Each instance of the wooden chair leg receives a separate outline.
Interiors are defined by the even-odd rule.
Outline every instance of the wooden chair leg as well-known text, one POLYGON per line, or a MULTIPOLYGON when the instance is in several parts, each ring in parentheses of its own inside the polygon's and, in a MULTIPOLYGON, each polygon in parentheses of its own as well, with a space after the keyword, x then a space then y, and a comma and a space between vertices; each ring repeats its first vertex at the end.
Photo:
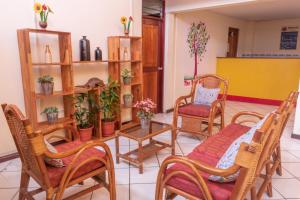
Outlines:
POLYGON ((267 187, 267 193, 268 197, 272 197, 273 196, 272 183, 270 182, 267 187))
POLYGON ((208 135, 211 136, 212 136, 212 134, 213 122, 209 122, 208 125, 207 132, 208 130, 208 135))
POLYGON ((279 164, 276 170, 276 173, 281 176, 282 176, 282 172, 281 157, 281 149, 280 144, 279 144, 276 149, 277 160, 278 159, 279 160, 279 164))
POLYGON ((30 179, 30 176, 25 172, 26 171, 22 169, 21 176, 20 187, 19 196, 19 200, 25 200, 26 198, 27 193, 28 191, 28 187, 30 179))
POLYGON ((46 200, 53 200, 54 194, 53 190, 51 189, 50 189, 46 191, 46 200))
MULTIPOLYGON (((176 114, 174 110, 173 117, 173 128, 177 129, 178 127, 178 115, 177 112, 176 114)), ((175 141, 177 139, 177 135, 178 133, 176 130, 175 137, 175 141)))
POLYGON ((256 188, 254 185, 251 189, 251 200, 257 200, 256 195, 256 188))

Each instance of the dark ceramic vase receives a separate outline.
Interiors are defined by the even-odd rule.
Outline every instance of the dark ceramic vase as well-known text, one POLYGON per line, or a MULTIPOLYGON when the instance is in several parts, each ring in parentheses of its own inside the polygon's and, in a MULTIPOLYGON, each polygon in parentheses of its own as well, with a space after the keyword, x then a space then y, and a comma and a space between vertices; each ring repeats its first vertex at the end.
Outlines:
POLYGON ((39 24, 39 25, 42 29, 46 29, 47 27, 47 22, 40 21, 39 24))
POLYGON ((95 60, 100 60, 101 62, 102 58, 102 51, 98 46, 95 51, 95 60))
POLYGON ((89 61, 91 60, 90 51, 90 41, 85 37, 87 36, 83 36, 83 37, 80 41, 80 60, 83 61, 89 61))

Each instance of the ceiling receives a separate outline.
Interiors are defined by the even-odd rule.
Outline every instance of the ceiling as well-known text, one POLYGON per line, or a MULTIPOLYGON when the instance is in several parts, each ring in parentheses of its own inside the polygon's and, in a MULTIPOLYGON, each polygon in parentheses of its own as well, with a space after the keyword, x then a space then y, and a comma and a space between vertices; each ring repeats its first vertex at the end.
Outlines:
POLYGON ((300 0, 259 0, 255 1, 241 4, 237 4, 228 6, 213 8, 209 10, 219 14, 246 20, 260 21, 267 20, 285 19, 292 18, 300 18, 300 0))

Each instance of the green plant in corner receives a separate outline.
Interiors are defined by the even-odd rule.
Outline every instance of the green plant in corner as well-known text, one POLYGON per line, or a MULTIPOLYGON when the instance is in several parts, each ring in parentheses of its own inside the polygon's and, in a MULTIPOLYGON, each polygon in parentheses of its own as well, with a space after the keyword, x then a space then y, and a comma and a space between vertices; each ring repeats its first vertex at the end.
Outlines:
POLYGON ((52 77, 49 75, 45 75, 41 77, 39 77, 38 82, 41 83, 53 83, 53 77, 52 77))
POLYGON ((122 78, 133 78, 134 76, 133 77, 130 70, 129 72, 129 70, 125 68, 126 69, 122 70, 121 74, 122 78))
POLYGON ((95 100, 97 98, 94 94, 80 93, 75 96, 75 112, 74 114, 77 122, 77 126, 79 129, 83 129, 92 127, 95 124, 96 120, 96 115, 99 111, 99 106, 95 100))
POLYGON ((120 86, 117 82, 112 80, 110 76, 108 79, 108 83, 105 86, 101 93, 99 98, 100 100, 101 109, 103 112, 104 121, 114 121, 116 113, 119 111, 118 106, 120 98, 119 99, 119 94, 120 86))

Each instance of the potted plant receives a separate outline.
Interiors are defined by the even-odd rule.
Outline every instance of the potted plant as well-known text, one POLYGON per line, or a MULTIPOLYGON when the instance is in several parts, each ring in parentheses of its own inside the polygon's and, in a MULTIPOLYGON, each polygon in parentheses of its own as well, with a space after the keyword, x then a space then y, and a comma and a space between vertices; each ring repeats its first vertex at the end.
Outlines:
POLYGON ((129 71, 129 70, 125 68, 126 69, 122 70, 121 76, 123 80, 124 85, 128 85, 131 84, 131 81, 133 77, 131 73, 131 71, 129 71))
POLYGON ((41 28, 46 29, 48 24, 47 23, 49 13, 53 13, 53 12, 49 6, 45 4, 42 5, 41 3, 37 2, 34 5, 34 9, 35 13, 39 14, 40 18, 39 25, 41 28))
POLYGON ((45 108, 41 114, 46 114, 48 123, 55 123, 58 119, 58 108, 56 107, 48 107, 46 108, 45 108))
POLYGON ((139 101, 133 106, 138 109, 137 114, 137 116, 140 120, 142 129, 147 129, 149 126, 151 118, 155 115, 154 114, 153 111, 155 107, 156 109, 156 105, 151 99, 147 98, 147 99, 140 101, 139 101))
POLYGON ((92 135, 94 126, 96 119, 96 114, 99 110, 99 106, 97 105, 95 101, 95 97, 91 94, 83 93, 81 93, 75 96, 75 113, 74 113, 77 123, 77 127, 79 131, 80 135, 80 140, 84 142, 92 139, 92 135))
POLYGON ((131 107, 132 106, 133 96, 132 94, 124 94, 123 96, 124 106, 127 107, 131 107))
POLYGON ((40 83, 42 91, 42 93, 46 95, 50 95, 53 94, 53 90, 54 86, 53 77, 52 77, 49 75, 44 75, 46 76, 39 77, 38 82, 40 83))
POLYGON ((102 132, 103 136, 110 136, 114 134, 115 128, 115 116, 118 111, 119 99, 119 95, 118 95, 120 87, 118 83, 116 81, 112 81, 110 77, 109 76, 108 82, 105 86, 100 94, 100 106, 103 113, 102 126, 102 132))

